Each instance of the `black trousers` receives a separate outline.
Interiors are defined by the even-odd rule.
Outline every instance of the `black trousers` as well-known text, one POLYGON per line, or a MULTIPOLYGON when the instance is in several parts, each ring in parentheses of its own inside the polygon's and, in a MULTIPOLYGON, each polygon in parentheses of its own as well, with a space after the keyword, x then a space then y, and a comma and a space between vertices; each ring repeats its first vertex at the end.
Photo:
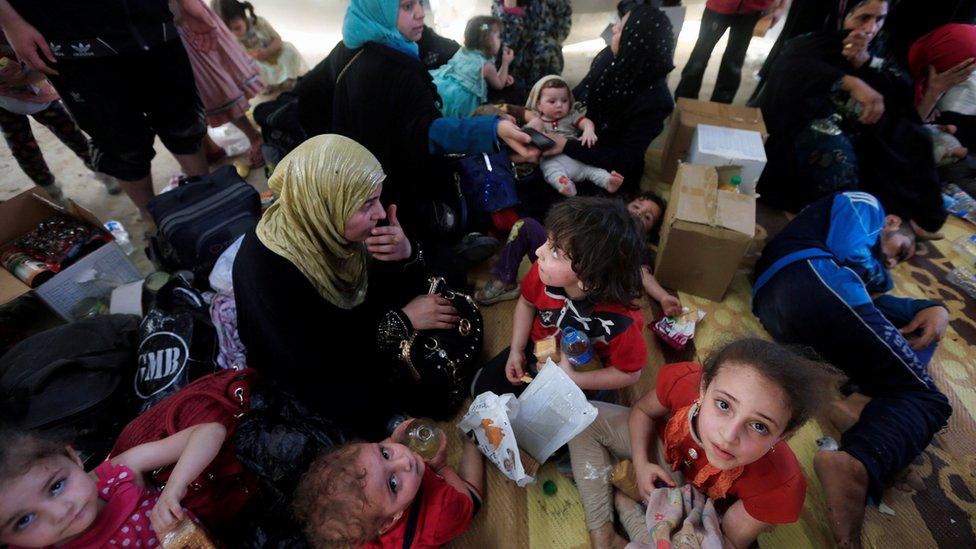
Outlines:
POLYGON ((715 46, 727 29, 730 33, 727 47, 722 58, 715 87, 711 97, 712 102, 728 103, 732 102, 740 84, 742 67, 755 25, 762 16, 761 12, 742 14, 722 14, 705 8, 697 42, 683 71, 681 79, 675 91, 675 97, 698 98, 704 73, 715 46))

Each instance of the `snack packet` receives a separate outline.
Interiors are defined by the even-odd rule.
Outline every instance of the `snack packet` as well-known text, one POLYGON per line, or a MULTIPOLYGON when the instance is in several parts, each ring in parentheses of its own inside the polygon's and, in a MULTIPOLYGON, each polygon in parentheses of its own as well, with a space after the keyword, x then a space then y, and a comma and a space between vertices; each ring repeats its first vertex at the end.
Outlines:
POLYGON ((704 311, 693 310, 687 307, 683 307, 683 311, 681 315, 673 316, 666 316, 652 323, 648 326, 656 335, 674 349, 679 351, 685 348, 687 344, 694 336, 697 323, 702 320, 705 315, 704 311))

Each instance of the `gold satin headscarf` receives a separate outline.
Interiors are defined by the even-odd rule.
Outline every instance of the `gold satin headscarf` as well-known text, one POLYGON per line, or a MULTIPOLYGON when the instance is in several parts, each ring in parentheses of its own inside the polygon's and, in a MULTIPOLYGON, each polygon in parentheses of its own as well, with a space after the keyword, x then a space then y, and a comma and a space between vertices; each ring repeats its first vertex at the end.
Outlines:
POLYGON ((349 138, 337 135, 320 135, 307 140, 282 159, 267 183, 279 198, 263 215, 257 226, 256 235, 266 247, 293 263, 315 287, 323 298, 340 308, 349 309, 361 304, 366 295, 368 255, 364 243, 348 241, 344 236, 346 222, 364 203, 386 177, 378 160, 365 148, 349 138))

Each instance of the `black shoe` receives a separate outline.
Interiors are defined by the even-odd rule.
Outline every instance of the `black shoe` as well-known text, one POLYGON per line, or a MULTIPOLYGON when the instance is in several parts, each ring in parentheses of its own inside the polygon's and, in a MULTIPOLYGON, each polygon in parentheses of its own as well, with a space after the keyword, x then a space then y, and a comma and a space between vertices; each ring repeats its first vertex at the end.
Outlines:
POLYGON ((461 257, 471 265, 481 263, 493 255, 500 245, 500 241, 495 237, 481 233, 473 232, 464 236, 461 242, 454 248, 454 252, 461 257))

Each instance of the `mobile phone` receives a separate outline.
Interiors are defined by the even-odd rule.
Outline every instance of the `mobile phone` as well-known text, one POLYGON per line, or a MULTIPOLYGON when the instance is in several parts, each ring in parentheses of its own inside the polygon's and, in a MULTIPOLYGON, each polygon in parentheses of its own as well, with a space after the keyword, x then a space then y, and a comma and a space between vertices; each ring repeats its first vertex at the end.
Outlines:
POLYGON ((555 141, 554 141, 542 133, 532 128, 523 128, 521 130, 530 135, 532 141, 532 145, 539 149, 541 151, 546 151, 555 146, 555 141))

